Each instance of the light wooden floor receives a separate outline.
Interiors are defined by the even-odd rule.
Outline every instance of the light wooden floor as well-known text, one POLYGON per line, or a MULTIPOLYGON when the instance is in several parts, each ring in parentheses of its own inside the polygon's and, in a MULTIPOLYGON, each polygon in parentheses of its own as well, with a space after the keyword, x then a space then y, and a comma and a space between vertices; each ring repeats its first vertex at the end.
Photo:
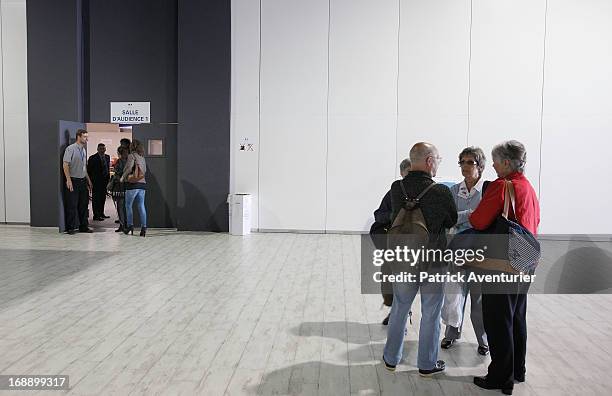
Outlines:
MULTIPOLYGON (((69 374, 72 394, 166 394, 324 394, 447 395, 500 394, 493 391, 479 391, 472 383, 472 375, 483 375, 488 360, 477 355, 472 327, 466 322, 465 339, 451 350, 439 353, 447 363, 447 372, 435 379, 421 379, 416 372, 416 343, 419 328, 418 299, 413 309, 415 316, 405 344, 405 361, 395 374, 386 372, 379 362, 385 342, 385 328, 378 323, 387 312, 380 310, 381 297, 360 294, 359 236, 348 235, 258 234, 236 238, 225 234, 179 233, 152 230, 146 239, 107 232, 70 236, 57 234, 54 230, 0 225, 0 374, 69 374)), ((517 395, 587 395, 610 394, 612 386, 608 368, 612 367, 612 295, 533 295, 529 296, 527 382, 514 387, 517 395)))

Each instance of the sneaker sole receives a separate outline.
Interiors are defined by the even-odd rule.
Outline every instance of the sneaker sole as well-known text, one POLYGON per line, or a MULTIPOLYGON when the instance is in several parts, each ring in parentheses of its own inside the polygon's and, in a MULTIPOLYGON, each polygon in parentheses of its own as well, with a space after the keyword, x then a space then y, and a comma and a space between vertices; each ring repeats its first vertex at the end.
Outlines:
POLYGON ((383 365, 387 371, 394 372, 396 371, 396 367, 392 367, 387 364, 383 356, 382 361, 383 365))
POLYGON ((444 370, 443 370, 427 374, 419 373, 420 376, 424 378, 429 378, 433 377, 433 376, 444 372, 444 370))

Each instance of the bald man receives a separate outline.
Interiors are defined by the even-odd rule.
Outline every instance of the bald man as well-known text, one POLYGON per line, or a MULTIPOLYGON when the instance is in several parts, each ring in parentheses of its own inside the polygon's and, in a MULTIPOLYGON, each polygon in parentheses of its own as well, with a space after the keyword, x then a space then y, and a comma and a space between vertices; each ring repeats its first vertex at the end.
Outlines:
MULTIPOLYGON (((416 282, 397 282, 393 284, 393 303, 390 315, 388 334, 383 356, 384 365, 389 371, 394 371, 402 356, 404 332, 409 311, 417 292, 421 291, 421 304, 422 316, 420 326, 417 364, 420 376, 429 377, 445 370, 445 362, 437 359, 439 350, 440 314, 443 301, 444 282, 414 281, 416 282)), ((428 249, 446 249, 446 229, 453 227, 457 220, 457 210, 453 196, 449 188, 442 184, 436 184, 432 179, 436 174, 441 158, 436 147, 429 143, 421 142, 414 145, 410 151, 411 171, 401 180, 395 181, 391 187, 392 219, 396 218, 407 199, 414 199, 431 185, 435 184, 420 198, 419 207, 424 217, 429 234, 428 249)), ((428 262, 422 270, 427 270, 431 273, 440 272, 445 273, 446 264, 442 262, 428 262)))

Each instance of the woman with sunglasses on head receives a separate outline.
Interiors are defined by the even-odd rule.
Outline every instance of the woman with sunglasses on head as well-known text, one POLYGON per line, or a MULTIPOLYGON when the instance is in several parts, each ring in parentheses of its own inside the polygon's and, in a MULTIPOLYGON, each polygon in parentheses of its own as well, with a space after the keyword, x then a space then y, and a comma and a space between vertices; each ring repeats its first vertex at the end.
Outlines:
MULTIPOLYGON (((444 337, 441 343, 441 348, 448 349, 461 337, 466 301, 469 292, 471 300, 471 309, 470 316, 478 343, 478 354, 485 356, 489 353, 487 338, 484 328, 482 313, 482 293, 479 283, 461 283, 457 289, 451 293, 446 293, 442 313, 453 313, 442 316, 453 317, 458 321, 458 328, 447 323, 444 337)), ((472 227, 469 221, 469 217, 481 201, 484 181, 482 177, 486 161, 484 153, 479 147, 467 147, 459 155, 459 164, 464 180, 451 188, 458 211, 458 220, 453 232, 458 233, 472 227)), ((461 267, 455 267, 452 272, 462 271, 461 267)))

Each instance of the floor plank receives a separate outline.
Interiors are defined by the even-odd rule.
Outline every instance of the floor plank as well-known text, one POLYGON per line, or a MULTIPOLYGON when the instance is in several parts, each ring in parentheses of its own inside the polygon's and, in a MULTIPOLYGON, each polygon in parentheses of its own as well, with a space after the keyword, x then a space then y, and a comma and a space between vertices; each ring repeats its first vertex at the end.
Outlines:
MULTIPOLYGON (((387 330, 380 323, 389 310, 381 308, 381 297, 361 294, 360 237, 355 235, 287 234, 254 234, 242 237, 205 233, 179 233, 151 229, 146 239, 107 232, 69 236, 58 234, 55 230, 0 225, 0 374, 69 374, 72 395, 228 394, 373 395, 469 395, 492 394, 473 387, 472 376, 485 374, 489 358, 476 355, 477 344, 469 320, 465 325, 463 339, 451 349, 440 351, 440 358, 447 361, 447 373, 429 381, 419 377, 415 366, 420 318, 420 302, 417 296, 404 345, 404 358, 395 373, 388 373, 380 363, 387 330)), ((612 363, 612 296, 605 294, 535 294, 529 296, 527 382, 514 387, 517 395, 582 394, 609 394, 612 384, 606 371, 612 363)), ((559 276, 552 264, 573 249, 584 250, 589 241, 546 241, 546 272, 559 276)), ((597 250, 612 253, 612 243, 592 243, 597 250)), ((44 395, 64 392, 26 393, 44 395)), ((0 392, 12 395, 24 392, 0 392)))

